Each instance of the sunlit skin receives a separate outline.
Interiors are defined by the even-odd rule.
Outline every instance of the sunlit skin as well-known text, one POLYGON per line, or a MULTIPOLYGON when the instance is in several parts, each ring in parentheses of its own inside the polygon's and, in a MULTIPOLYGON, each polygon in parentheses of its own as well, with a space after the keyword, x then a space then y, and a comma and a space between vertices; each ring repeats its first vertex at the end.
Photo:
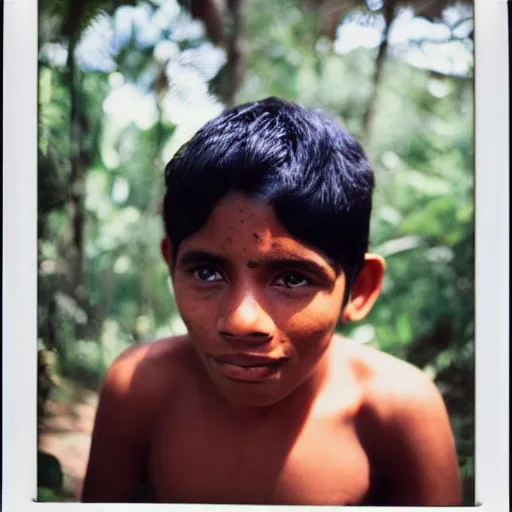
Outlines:
POLYGON ((130 349, 113 364, 106 378, 98 411, 82 501, 124 502, 136 500, 137 490, 144 479, 150 484, 154 501, 174 503, 222 503, 331 505, 455 505, 460 503, 460 486, 454 442, 444 404, 435 386, 418 370, 398 359, 333 334, 338 323, 364 319, 378 297, 384 273, 384 261, 369 253, 352 289, 348 304, 344 305, 345 277, 342 269, 319 250, 293 238, 277 219, 271 205, 233 193, 218 202, 204 227, 181 243, 175 257, 169 239, 162 241, 162 253, 171 274, 178 307, 189 332, 186 336, 161 340, 130 349))
POLYGON ((170 243, 165 240, 163 251, 172 273, 177 303, 195 348, 216 387, 232 404, 244 406, 264 406, 280 402, 308 379, 312 379, 311 385, 318 386, 326 369, 326 353, 341 313, 345 284, 344 274, 326 257, 294 240, 276 220, 272 209, 242 197, 226 199, 220 203, 203 229, 182 243, 176 262, 171 261, 170 243), (239 354, 262 356, 279 365, 274 372, 259 379, 258 373, 236 376, 236 370, 218 362, 223 360, 234 362, 239 354), (231 369, 236 378, 226 377, 225 373, 231 369))

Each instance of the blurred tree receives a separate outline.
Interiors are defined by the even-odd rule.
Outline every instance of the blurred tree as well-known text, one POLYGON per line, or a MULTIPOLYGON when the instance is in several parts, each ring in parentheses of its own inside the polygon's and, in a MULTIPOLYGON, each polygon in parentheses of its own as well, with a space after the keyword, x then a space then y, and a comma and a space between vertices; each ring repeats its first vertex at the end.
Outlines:
MULTIPOLYGON (((372 223, 372 250, 386 257, 388 269, 381 298, 363 324, 342 327, 348 335, 411 361, 434 377, 447 402, 456 436, 465 488, 465 504, 473 504, 474 364, 473 82, 471 62, 462 72, 442 65, 435 47, 456 48, 456 62, 472 51, 471 4, 441 0, 428 2, 329 0, 250 0, 82 2, 79 6, 64 0, 43 0, 40 4, 38 232, 38 324, 41 350, 55 350, 54 372, 83 386, 98 388, 107 365, 126 346, 183 329, 158 247, 162 231, 159 215, 163 166, 176 150, 200 126, 224 107, 273 95, 324 109, 362 140, 375 169, 377 182, 372 223), (399 28, 408 20, 416 21, 414 37, 399 28)), ((57 381, 45 380, 41 365, 39 391, 43 403, 57 381)))

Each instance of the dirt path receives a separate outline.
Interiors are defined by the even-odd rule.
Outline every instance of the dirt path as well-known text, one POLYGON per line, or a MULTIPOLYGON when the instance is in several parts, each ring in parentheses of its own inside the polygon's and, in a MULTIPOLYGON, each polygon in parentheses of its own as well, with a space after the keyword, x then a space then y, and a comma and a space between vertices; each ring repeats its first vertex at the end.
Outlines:
POLYGON ((80 496, 86 469, 90 447, 91 437, 98 399, 98 394, 91 391, 81 391, 76 403, 69 405, 50 401, 47 405, 50 416, 44 420, 40 433, 39 442, 39 449, 56 457, 60 462, 64 475, 64 490, 72 495, 78 500, 80 496))

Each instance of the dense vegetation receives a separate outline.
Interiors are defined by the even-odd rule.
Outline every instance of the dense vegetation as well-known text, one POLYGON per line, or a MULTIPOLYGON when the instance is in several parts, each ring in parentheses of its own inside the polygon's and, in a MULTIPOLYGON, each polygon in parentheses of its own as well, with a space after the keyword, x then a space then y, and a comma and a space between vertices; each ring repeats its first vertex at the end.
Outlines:
MULTIPOLYGON (((339 119, 365 146, 375 168, 377 183, 372 224, 371 250, 386 257, 388 270, 382 297, 364 323, 348 327, 347 334, 415 363, 433 377, 446 399, 457 440, 466 504, 473 504, 474 398, 474 264, 472 14, 470 6, 439 1, 418 7, 402 8, 393 1, 361 3, 356 1, 240 0, 194 2, 99 0, 84 2, 40 0, 39 108, 38 251, 39 415, 44 417, 47 397, 64 381, 97 390, 107 366, 120 351, 132 344, 183 331, 159 249, 162 227, 159 214, 164 163, 202 124, 228 106, 273 95, 322 108, 339 119)), ((53 459, 51 469, 58 477, 45 479, 44 458, 40 458, 40 499, 59 499, 60 478, 53 459)))

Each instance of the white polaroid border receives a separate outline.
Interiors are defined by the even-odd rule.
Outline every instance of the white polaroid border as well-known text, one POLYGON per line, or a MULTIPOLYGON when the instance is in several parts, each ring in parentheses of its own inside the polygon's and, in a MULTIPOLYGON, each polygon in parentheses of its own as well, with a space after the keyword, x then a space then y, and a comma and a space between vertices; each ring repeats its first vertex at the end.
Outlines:
MULTIPOLYGON (((36 503, 36 370, 37 366, 36 301, 36 242, 37 210, 36 206, 37 88, 37 0, 4 0, 4 72, 3 167, 4 172, 3 207, 3 379, 3 456, 2 506, 8 511, 36 511, 70 510, 127 511, 183 509, 209 510, 232 508, 255 511, 283 507, 180 505, 94 505, 75 503, 36 503)), ((493 512, 508 511, 509 459, 508 375, 509 347, 509 164, 507 3, 503 0, 475 0, 476 76, 475 80, 476 108, 476 499, 478 510, 493 512)), ((393 511, 393 507, 353 507, 359 510, 393 511)), ((430 507, 407 508, 407 510, 438 510, 430 507)), ((458 507, 451 510, 467 510, 475 507, 458 507)))
POLYGON ((510 142, 509 109, 509 73, 508 6, 505 0, 476 0, 475 5, 475 195, 476 208, 475 229, 476 260, 475 269, 476 309, 475 328, 476 377, 475 488, 476 502, 482 504, 485 510, 509 510, 509 417, 508 413, 509 395, 509 237, 509 146, 510 142))

